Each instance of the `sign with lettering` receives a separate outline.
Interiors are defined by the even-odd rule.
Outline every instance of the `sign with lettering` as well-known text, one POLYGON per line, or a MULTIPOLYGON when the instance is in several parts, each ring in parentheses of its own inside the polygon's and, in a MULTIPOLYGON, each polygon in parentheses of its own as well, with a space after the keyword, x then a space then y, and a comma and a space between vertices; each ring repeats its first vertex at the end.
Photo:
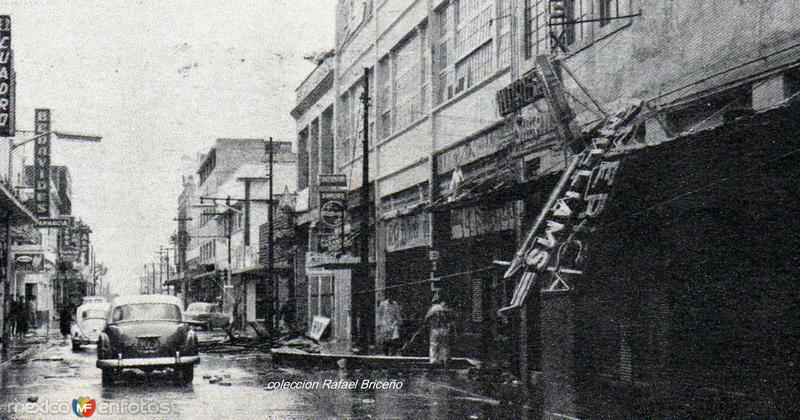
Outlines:
POLYGON ((493 129, 480 134, 469 140, 459 145, 445 151, 435 157, 437 174, 445 174, 460 166, 478 159, 495 153, 509 145, 514 134, 513 128, 506 124, 501 124, 493 129))
POLYGON ((321 316, 315 315, 307 335, 318 342, 321 338, 327 327, 330 323, 330 318, 321 316))
MULTIPOLYGON (((35 161, 34 168, 35 173, 34 180, 34 198, 35 214, 39 217, 49 217, 50 203, 50 163, 51 148, 50 135, 46 134, 38 138, 35 143, 34 150, 34 157, 35 161)), ((49 109, 35 109, 35 134, 45 134, 51 132, 51 117, 49 109)))
POLYGON ((498 107, 498 111, 501 116, 506 116, 528 105, 533 103, 537 100, 544 97, 544 90, 536 72, 532 71, 521 78, 513 82, 508 86, 498 91, 496 95, 496 102, 498 107))
POLYGON ((320 220, 326 225, 333 228, 340 227, 344 222, 345 209, 344 200, 337 200, 328 198, 324 201, 321 201, 320 214, 320 220))
POLYGON ((457 239, 473 237, 488 233, 514 229, 515 212, 513 202, 507 204, 502 207, 490 209, 483 209, 479 207, 471 207, 456 209, 450 211, 450 217, 451 235, 452 239, 457 239))
POLYGON ((14 117, 14 84, 13 53, 11 49, 11 17, 3 14, 0 18, 0 136, 5 137, 15 136, 14 117))
POLYGON ((521 144, 535 143, 543 140, 544 135, 554 130, 555 128, 552 122, 552 118, 549 112, 549 106, 545 100, 540 100, 520 109, 519 116, 510 120, 515 124, 517 142, 521 144))
POLYGON ((80 233, 80 252, 82 255, 84 260, 84 264, 88 266, 90 259, 90 248, 89 244, 90 244, 89 234, 90 234, 88 230, 82 230, 80 233))
POLYGON ((42 254, 36 253, 31 254, 16 254, 14 261, 14 266, 16 271, 40 271, 44 270, 44 258, 42 254))
POLYGON ((386 250, 390 252, 417 247, 430 246, 430 213, 419 213, 415 214, 397 217, 389 219, 385 222, 385 228, 386 250))
POLYGON ((346 175, 340 174, 319 174, 318 177, 318 181, 319 191, 347 191, 347 180, 346 175))
POLYGON ((66 228, 72 225, 72 219, 67 217, 68 218, 39 218, 36 227, 39 228, 66 228))
MULTIPOLYGON (((542 212, 527 239, 516 255, 504 277, 512 276, 521 266, 526 269, 517 284, 510 304, 500 310, 500 314, 522 307, 536 280, 541 283, 541 293, 569 292, 573 287, 573 280, 582 275, 587 253, 588 235, 595 230, 598 217, 602 214, 615 180, 623 155, 606 153, 615 147, 612 140, 619 145, 633 130, 627 130, 627 134, 619 134, 615 125, 619 123, 619 118, 609 118, 602 132, 609 133, 595 138, 583 152, 577 155, 562 176, 548 204, 542 212)), ((639 109, 637 105, 621 113, 629 118, 639 109)))

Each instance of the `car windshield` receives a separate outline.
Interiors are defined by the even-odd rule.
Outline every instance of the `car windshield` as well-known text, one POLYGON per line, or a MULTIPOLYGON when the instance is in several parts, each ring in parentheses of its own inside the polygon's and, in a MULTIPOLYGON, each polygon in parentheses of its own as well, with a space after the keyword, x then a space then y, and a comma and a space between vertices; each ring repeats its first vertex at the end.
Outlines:
POLYGON ((211 304, 205 303, 191 303, 187 308, 187 312, 210 312, 210 308, 211 304))
POLYGON ((172 304, 150 303, 142 303, 138 304, 129 304, 116 307, 113 311, 112 318, 112 322, 124 322, 139 321, 158 320, 181 321, 181 312, 179 307, 172 304))
POLYGON ((82 312, 81 317, 83 319, 105 319, 107 312, 103 310, 99 310, 95 309, 96 310, 87 310, 82 312))

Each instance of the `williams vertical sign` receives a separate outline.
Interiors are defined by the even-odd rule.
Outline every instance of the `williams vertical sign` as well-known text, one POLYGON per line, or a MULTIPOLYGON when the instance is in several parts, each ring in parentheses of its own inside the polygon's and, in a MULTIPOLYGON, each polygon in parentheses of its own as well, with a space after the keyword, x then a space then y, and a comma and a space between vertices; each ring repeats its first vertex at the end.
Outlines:
POLYGON ((11 17, 3 14, 0 18, 0 136, 5 137, 10 137, 15 135, 14 122, 13 83, 14 85, 13 57, 11 47, 11 17))
MULTIPOLYGON (((36 139, 34 151, 35 159, 35 179, 34 192, 35 212, 38 217, 49 217, 50 199, 49 191, 50 181, 50 160, 51 150, 50 133, 36 139)), ((35 109, 35 134, 45 134, 51 132, 51 117, 49 109, 35 109)))

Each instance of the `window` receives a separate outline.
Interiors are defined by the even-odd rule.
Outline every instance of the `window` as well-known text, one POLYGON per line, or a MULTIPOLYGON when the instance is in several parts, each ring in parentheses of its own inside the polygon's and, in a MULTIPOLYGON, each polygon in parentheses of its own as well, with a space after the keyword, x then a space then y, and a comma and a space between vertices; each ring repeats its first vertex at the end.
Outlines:
POLYGON ((422 52, 421 47, 423 32, 414 35, 403 43, 392 55, 392 66, 394 101, 393 132, 400 130, 422 116, 422 103, 421 94, 423 70, 421 60, 422 52))
POLYGON ((334 276, 330 275, 309 275, 309 325, 313 320, 314 316, 321 316, 331 318, 331 324, 333 324, 334 304, 334 276))
POLYGON ((455 56, 460 58, 469 53, 476 48, 491 40, 492 36, 491 30, 493 18, 495 14, 493 8, 494 2, 487 0, 459 0, 456 12, 455 51, 455 56))
POLYGON ((377 92, 377 106, 380 117, 380 136, 382 139, 387 137, 391 134, 392 128, 391 95, 392 77, 390 72, 389 57, 387 56, 379 61, 378 66, 378 79, 380 86, 377 92))
POLYGON ((456 64, 455 70, 456 86, 456 94, 474 85, 492 74, 492 43, 487 43, 472 53, 456 64))
POLYGON ((115 308, 113 312, 112 319, 113 323, 123 322, 144 321, 158 320, 165 321, 181 321, 181 314, 179 306, 168 304, 142 303, 144 304, 133 304, 123 305, 115 308))
POLYGON ((498 52, 498 67, 501 69, 510 66, 511 58, 511 42, 510 21, 512 13, 511 0, 498 0, 498 15, 495 20, 498 28, 498 44, 497 48, 498 52))
POLYGON ((433 46, 434 67, 436 72, 435 91, 434 102, 438 104, 452 97, 453 93, 452 84, 452 67, 449 58, 449 44, 452 38, 452 32, 450 29, 450 21, 449 16, 451 9, 449 2, 435 12, 435 25, 432 42, 433 46))

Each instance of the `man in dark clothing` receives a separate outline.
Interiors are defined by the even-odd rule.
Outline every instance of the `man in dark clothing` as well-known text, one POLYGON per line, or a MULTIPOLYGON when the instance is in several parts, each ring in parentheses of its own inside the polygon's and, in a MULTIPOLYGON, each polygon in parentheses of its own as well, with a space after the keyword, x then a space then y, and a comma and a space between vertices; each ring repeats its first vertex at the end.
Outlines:
POLYGON ((28 316, 29 318, 27 305, 22 295, 19 295, 17 301, 16 315, 17 319, 17 331, 18 335, 23 336, 29 331, 28 316))
POLYGON ((9 333, 12 337, 16 336, 17 332, 17 316, 19 311, 17 302, 13 295, 9 295, 7 298, 7 314, 9 322, 9 333))
POLYGON ((61 309, 60 316, 60 331, 65 340, 69 335, 71 331, 71 326, 73 311, 72 306, 69 302, 64 302, 61 309))

